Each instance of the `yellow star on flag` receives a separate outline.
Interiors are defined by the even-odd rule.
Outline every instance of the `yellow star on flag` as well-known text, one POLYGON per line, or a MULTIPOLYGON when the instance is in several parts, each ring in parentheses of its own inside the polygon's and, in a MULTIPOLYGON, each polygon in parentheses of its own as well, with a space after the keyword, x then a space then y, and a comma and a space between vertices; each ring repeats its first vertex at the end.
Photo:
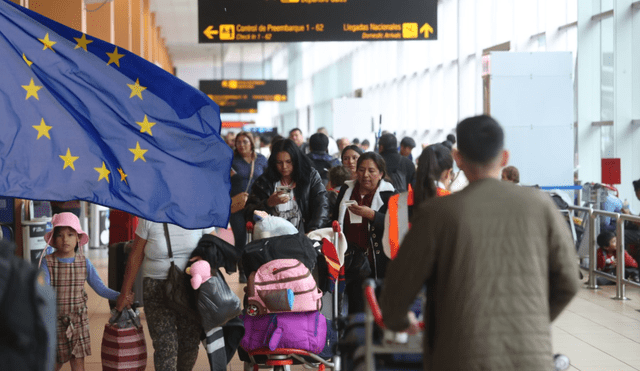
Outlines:
POLYGON ((118 168, 118 172, 119 172, 121 177, 121 181, 125 181, 123 182, 127 183, 126 179, 127 175, 128 174, 125 174, 122 168, 118 168))
POLYGON ((135 84, 127 84, 130 89, 131 89, 131 93, 130 98, 137 96, 142 100, 143 99, 141 94, 142 92, 143 91, 147 89, 146 87, 140 85, 139 83, 139 79, 137 79, 135 84))
POLYGON ((120 58, 124 57, 124 54, 118 54, 118 49, 116 45, 114 52, 112 53, 106 53, 109 57, 110 58, 107 64, 108 65, 112 63, 115 63, 119 68, 120 66, 119 62, 120 58))
POLYGON ((142 149, 140 148, 139 143, 138 141, 136 144, 136 148, 128 149, 135 155, 134 158, 134 162, 138 159, 142 159, 145 163, 146 161, 145 157, 144 159, 144 154, 149 150, 142 149))
POLYGON ((21 86, 27 91, 27 94, 25 100, 29 99, 29 97, 34 96, 38 101, 39 99, 37 92, 42 88, 42 86, 38 86, 34 84, 34 81, 32 77, 30 83, 30 84, 25 86, 21 86))
POLYGON ((53 45, 57 43, 58 42, 56 42, 49 40, 49 36, 47 32, 44 39, 39 39, 37 40, 41 41, 44 45, 42 50, 49 49, 54 52, 55 52, 52 48, 53 45))
POLYGON ((67 167, 71 167, 75 172, 74 161, 76 160, 80 157, 76 156, 72 156, 70 152, 70 149, 68 148, 65 156, 60 155, 59 157, 64 160, 64 165, 63 170, 67 168, 67 167))
POLYGON ((46 125, 44 119, 41 119, 41 121, 40 125, 35 125, 31 127, 35 128, 38 132, 37 140, 38 139, 39 139, 43 136, 45 136, 50 139, 49 130, 53 127, 51 126, 46 125))
POLYGON ((22 56, 24 61, 28 64, 29 67, 32 67, 30 66, 34 63, 33 62, 27 59, 25 54, 23 52, 23 56, 22 56))
POLYGON ((82 48, 86 51, 88 51, 87 48, 87 46, 88 44, 93 42, 93 40, 87 40, 86 38, 86 34, 83 33, 82 37, 80 38, 73 38, 77 41, 77 45, 73 49, 82 48))
POLYGON ((102 167, 100 168, 94 168, 100 175, 98 181, 105 179, 109 184, 109 179, 108 177, 110 173, 111 172, 107 169, 105 164, 103 160, 102 165, 102 167))
POLYGON ((149 133, 149 135, 153 136, 151 129, 151 127, 155 125, 157 123, 150 122, 149 123, 148 118, 146 114, 145 115, 143 122, 135 122, 142 127, 141 128, 140 132, 142 133, 147 132, 149 133))

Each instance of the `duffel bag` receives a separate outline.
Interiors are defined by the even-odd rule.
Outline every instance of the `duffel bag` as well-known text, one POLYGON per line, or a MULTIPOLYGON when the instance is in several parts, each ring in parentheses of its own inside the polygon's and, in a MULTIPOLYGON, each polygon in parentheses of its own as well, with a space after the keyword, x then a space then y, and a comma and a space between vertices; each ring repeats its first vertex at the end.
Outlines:
POLYGON ((241 316, 245 326, 245 334, 241 343, 241 347, 249 352, 256 349, 267 347, 272 351, 278 348, 288 348, 305 350, 315 354, 321 353, 326 346, 327 326, 326 318, 318 311, 312 312, 288 313, 280 313, 254 317, 246 315, 241 316))

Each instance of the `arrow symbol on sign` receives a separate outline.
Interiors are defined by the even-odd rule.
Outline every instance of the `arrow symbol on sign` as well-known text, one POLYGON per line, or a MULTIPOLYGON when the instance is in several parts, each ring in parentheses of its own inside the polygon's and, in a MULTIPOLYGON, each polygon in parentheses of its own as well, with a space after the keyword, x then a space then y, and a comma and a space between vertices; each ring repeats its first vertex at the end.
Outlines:
POLYGON ((216 36, 219 32, 218 30, 214 30, 213 27, 213 25, 209 25, 203 32, 205 36, 209 39, 213 39, 214 37, 215 34, 216 36))
POLYGON ((422 33, 424 33, 425 38, 429 38, 429 33, 433 33, 434 31, 432 27, 427 23, 426 23, 420 28, 419 32, 422 33))

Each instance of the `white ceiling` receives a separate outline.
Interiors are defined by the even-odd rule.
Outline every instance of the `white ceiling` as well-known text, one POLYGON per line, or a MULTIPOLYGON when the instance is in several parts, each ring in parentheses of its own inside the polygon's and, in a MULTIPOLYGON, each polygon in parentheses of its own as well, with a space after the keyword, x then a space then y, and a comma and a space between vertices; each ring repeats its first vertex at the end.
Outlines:
MULTIPOLYGON (((163 37, 174 64, 189 63, 198 63, 216 65, 220 65, 221 44, 198 44, 198 0, 150 0, 150 10, 156 13, 156 25, 161 27, 161 37, 163 37)), ((278 49, 285 44, 279 43, 244 43, 240 44, 224 44, 224 63, 260 63, 264 58, 268 58, 278 49)))

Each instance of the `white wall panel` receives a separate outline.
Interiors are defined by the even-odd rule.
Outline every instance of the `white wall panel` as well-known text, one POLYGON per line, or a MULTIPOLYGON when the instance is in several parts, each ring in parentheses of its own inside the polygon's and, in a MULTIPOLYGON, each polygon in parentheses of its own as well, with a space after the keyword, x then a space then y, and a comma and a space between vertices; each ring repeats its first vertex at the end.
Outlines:
MULTIPOLYGON (((418 41, 291 43, 267 57, 269 61, 264 74, 261 66, 230 64, 224 66, 224 78, 260 78, 289 79, 292 98, 290 103, 260 104, 260 114, 251 116, 271 124, 283 122, 287 127, 299 124, 301 114, 297 111, 311 106, 310 119, 314 127, 321 124, 313 120, 334 116, 327 101, 353 95, 354 90, 362 89, 364 97, 372 102, 370 116, 377 116, 382 113, 385 127, 403 133, 412 133, 417 130, 416 140, 431 142, 441 139, 460 119, 482 112, 481 56, 482 50, 507 41, 511 41, 511 51, 525 52, 542 51, 567 51, 572 53, 572 69, 581 71, 575 79, 583 85, 573 86, 578 92, 575 119, 579 124, 581 178, 588 181, 599 180, 600 130, 590 123, 601 119, 602 94, 610 103, 609 112, 631 105, 631 119, 640 120, 640 35, 640 10, 627 7, 631 0, 439 0, 438 5, 438 41, 418 41), (617 26, 618 48, 627 44, 619 58, 627 58, 629 81, 632 87, 627 99, 612 99, 613 90, 604 91, 600 79, 603 71, 610 75, 614 65, 623 66, 614 59, 611 65, 603 69, 603 51, 615 52, 611 41, 617 26), (323 94, 313 89, 313 80, 325 76, 350 80, 345 83, 335 80, 329 81, 323 94), (617 20, 594 21, 591 16, 613 8, 616 4, 617 20), (579 36, 581 40, 580 62, 576 63, 579 36), (619 28, 625 22, 631 22, 631 27, 619 28), (577 21, 578 25, 558 28, 577 21), (620 37, 629 39, 624 45, 620 37)), ((220 78, 221 67, 195 63, 176 64, 179 77, 195 87, 201 79, 220 78)), ((627 145, 627 140, 636 143, 640 134, 640 126, 627 126, 613 131, 614 152, 627 145)), ((640 177, 639 146, 633 146, 632 164, 625 168, 629 176, 640 177)), ((371 131, 369 119, 367 126, 362 128, 366 133, 371 131)), ((616 117, 630 116, 626 113, 609 116, 616 117)))

